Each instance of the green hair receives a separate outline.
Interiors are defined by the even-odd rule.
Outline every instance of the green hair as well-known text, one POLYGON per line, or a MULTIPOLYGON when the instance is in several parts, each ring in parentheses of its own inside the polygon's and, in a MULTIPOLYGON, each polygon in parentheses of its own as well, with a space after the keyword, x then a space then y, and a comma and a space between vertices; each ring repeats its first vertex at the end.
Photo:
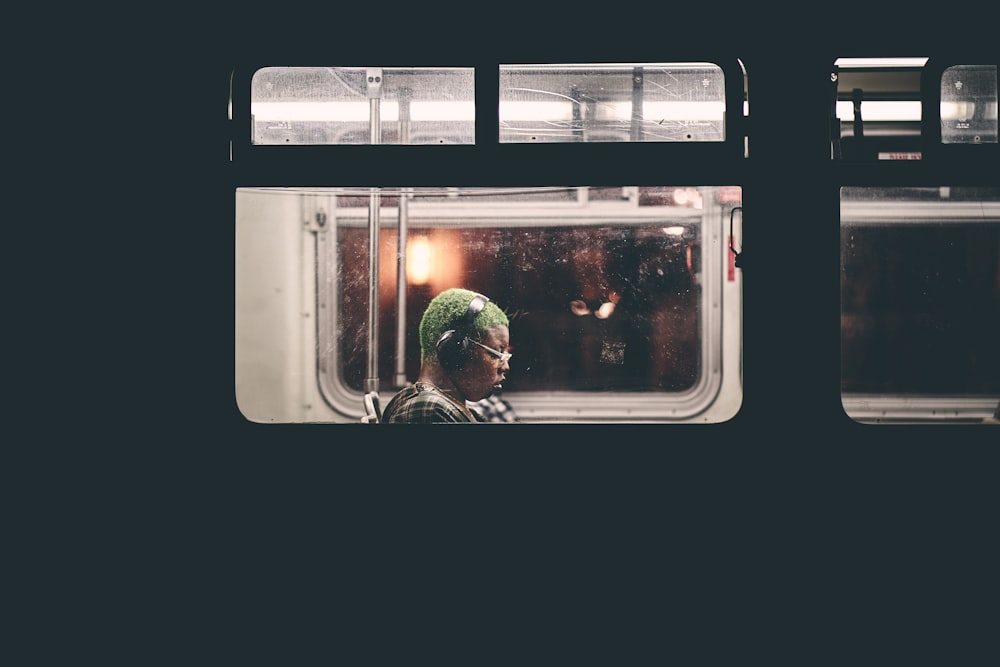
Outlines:
MULTIPOLYGON (((452 288, 442 292, 431 300, 422 317, 419 327, 421 354, 423 360, 436 355, 436 343, 444 332, 454 328, 461 321, 477 292, 460 288, 452 288)), ((490 300, 476 316, 471 327, 476 334, 497 325, 509 326, 508 316, 490 300)))

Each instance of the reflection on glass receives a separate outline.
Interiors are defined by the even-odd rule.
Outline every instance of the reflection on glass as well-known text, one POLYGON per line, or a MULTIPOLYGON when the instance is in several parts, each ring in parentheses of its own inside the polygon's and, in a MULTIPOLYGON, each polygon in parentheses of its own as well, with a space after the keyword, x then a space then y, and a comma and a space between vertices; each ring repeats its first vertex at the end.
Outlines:
POLYGON ((841 190, 841 298, 842 390, 843 394, 964 396, 971 395, 1000 395, 1000 258, 1000 188, 896 188, 850 187, 841 190))
POLYGON ((499 118, 501 143, 563 142, 724 142, 724 119, 726 108, 724 76, 720 67, 710 63, 646 63, 642 64, 500 65, 499 118))
MULTIPOLYGON (((539 189, 514 196, 483 192, 471 198, 488 207, 494 202, 507 211, 523 207, 523 216, 490 222, 453 224, 446 213, 410 221, 408 245, 421 247, 418 255, 429 278, 426 282, 407 281, 406 331, 416 332, 423 309, 434 294, 453 285, 470 285, 505 305, 511 318, 512 370, 504 387, 509 391, 594 390, 681 392, 695 387, 703 371, 702 346, 704 315, 702 302, 703 190, 718 204, 718 188, 642 188, 630 194, 633 204, 623 200, 623 188, 589 188, 586 206, 608 205, 606 215, 584 214, 575 188, 539 189)), ((337 255, 342 258, 339 280, 343 295, 341 365, 345 384, 360 389, 366 374, 362 340, 351 341, 352 332, 363 332, 367 284, 367 230, 360 224, 339 227, 337 255)), ((395 268, 397 233, 391 225, 381 230, 380 367, 393 368, 393 333, 396 329, 395 268)), ((419 361, 416 335, 406 341, 407 376, 416 377, 419 361)), ((342 215, 353 204, 361 208, 367 200, 343 196, 338 203, 342 215)), ((427 196, 425 203, 463 204, 453 198, 427 196)), ((390 212, 397 204, 396 196, 383 194, 382 203, 390 212)), ((489 208, 481 214, 488 220, 496 209, 489 208)), ((410 203, 409 211, 417 211, 420 204, 410 203)))
POLYGON ((971 144, 998 143, 998 94, 996 65, 961 65, 947 68, 942 74, 941 85, 941 141, 945 144, 971 144))

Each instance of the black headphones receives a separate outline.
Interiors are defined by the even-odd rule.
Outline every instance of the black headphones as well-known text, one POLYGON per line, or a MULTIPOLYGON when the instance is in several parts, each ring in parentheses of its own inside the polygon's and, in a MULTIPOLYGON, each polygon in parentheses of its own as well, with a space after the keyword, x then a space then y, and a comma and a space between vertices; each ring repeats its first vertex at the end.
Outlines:
POLYGON ((456 323, 455 328, 443 332, 436 343, 437 354, 441 367, 447 370, 458 370, 463 367, 468 357, 470 328, 478 313, 482 311, 490 298, 477 293, 470 303, 461 319, 456 323))

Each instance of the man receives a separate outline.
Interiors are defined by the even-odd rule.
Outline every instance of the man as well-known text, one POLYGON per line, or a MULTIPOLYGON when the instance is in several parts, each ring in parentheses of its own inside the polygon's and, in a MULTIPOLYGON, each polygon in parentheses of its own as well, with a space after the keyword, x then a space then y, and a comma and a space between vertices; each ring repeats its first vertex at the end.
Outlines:
POLYGON ((417 381, 397 393, 384 408, 382 421, 386 423, 482 423, 483 418, 469 409, 465 401, 476 402, 499 390, 509 368, 509 320, 503 311, 485 296, 466 289, 452 288, 441 293, 432 300, 423 314, 419 327, 421 366, 417 381))

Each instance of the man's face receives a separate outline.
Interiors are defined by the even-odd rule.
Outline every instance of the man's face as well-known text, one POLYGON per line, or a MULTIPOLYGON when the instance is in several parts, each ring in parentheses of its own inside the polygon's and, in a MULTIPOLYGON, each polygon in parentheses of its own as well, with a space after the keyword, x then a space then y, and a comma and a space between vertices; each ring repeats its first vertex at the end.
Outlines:
POLYGON ((509 328, 503 325, 496 325, 484 331, 482 339, 475 342, 470 341, 467 361, 461 370, 456 373, 453 379, 466 400, 477 401, 486 397, 494 391, 499 390, 509 368, 509 359, 498 358, 498 354, 506 355, 509 345, 509 328))

